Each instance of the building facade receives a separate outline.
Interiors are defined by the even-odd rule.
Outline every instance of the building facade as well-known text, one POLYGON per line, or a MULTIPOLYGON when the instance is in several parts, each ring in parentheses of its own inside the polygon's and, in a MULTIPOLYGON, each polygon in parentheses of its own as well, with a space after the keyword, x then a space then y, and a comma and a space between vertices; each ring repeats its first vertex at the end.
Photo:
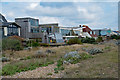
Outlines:
POLYGON ((20 28, 21 28, 17 23, 13 22, 7 22, 7 21, 4 16, 0 14, 0 19, 1 17, 0 22, 0 34, 2 37, 0 38, 9 37, 7 36, 12 36, 17 35, 15 36, 20 36, 20 28))
POLYGON ((15 22, 21 26, 21 37, 27 39, 41 39, 42 37, 42 33, 40 32, 39 25, 39 19, 36 19, 28 17, 29 18, 15 18, 15 22))
POLYGON ((83 25, 82 28, 83 32, 82 33, 82 37, 88 37, 97 39, 97 35, 96 35, 95 31, 94 31, 89 27, 85 25, 83 25))
POLYGON ((64 39, 65 40, 69 40, 69 39, 81 36, 82 32, 81 34, 82 30, 82 28, 78 27, 60 27, 60 32, 62 35, 64 39))
POLYGON ((107 28, 103 29, 97 29, 93 30, 96 34, 98 36, 110 36, 112 31, 110 30, 112 29, 108 29, 107 28))
POLYGON ((95 38, 96 40, 97 36, 93 30, 92 32, 92 28, 91 30, 88 26, 84 25, 83 26, 79 25, 79 27, 61 27, 60 29, 60 33, 64 36, 62 37, 66 40, 70 40, 69 39, 77 37, 82 38, 83 37, 84 38, 86 37, 95 38))
POLYGON ((63 38, 61 34, 60 35, 59 30, 58 23, 53 23, 55 24, 41 24, 39 25, 40 31, 41 32, 43 33, 43 38, 42 39, 43 43, 63 43, 63 38))
POLYGON ((53 23, 55 24, 41 24, 39 25, 41 33, 42 32, 47 32, 49 34, 55 33, 59 33, 59 30, 58 23, 53 23))

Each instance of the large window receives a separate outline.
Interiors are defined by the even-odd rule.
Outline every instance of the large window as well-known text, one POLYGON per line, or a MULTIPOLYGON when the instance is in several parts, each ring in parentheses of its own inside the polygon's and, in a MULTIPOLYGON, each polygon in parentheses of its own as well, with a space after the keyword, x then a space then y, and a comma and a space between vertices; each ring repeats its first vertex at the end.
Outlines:
POLYGON ((8 36, 18 35, 18 28, 14 27, 8 27, 8 36))
POLYGON ((70 30, 65 29, 61 29, 61 34, 64 36, 70 36, 70 30))
POLYGON ((38 26, 39 24, 38 20, 32 19, 30 19, 30 24, 33 26, 38 26))
POLYGON ((32 28, 31 31, 33 33, 39 33, 39 28, 32 28))

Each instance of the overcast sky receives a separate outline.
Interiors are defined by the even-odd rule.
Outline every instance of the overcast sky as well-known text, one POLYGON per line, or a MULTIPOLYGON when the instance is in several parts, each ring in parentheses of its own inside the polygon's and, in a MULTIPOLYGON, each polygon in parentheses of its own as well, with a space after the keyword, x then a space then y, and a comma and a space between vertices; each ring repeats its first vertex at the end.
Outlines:
POLYGON ((9 2, 5 1, 7 2, 2 2, 0 7, 2 7, 1 13, 5 16, 8 21, 15 21, 13 20, 17 17, 31 17, 39 19, 39 23, 41 24, 50 23, 59 23, 59 26, 71 26, 75 27, 81 24, 83 25, 84 24, 88 25, 89 27, 93 29, 110 28, 113 30, 117 30, 118 28, 118 2, 71 2, 73 1, 69 2, 9 2))

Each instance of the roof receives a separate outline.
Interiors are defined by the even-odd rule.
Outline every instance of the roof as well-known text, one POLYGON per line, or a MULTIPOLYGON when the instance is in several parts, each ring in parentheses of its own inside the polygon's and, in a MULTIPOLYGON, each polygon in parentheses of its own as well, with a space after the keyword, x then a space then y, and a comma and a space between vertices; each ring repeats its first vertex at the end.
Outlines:
POLYGON ((107 30, 112 30, 110 29, 104 28, 106 29, 95 29, 92 31, 96 31, 107 30))
POLYGON ((120 33, 119 31, 114 31, 112 32, 119 33, 120 33))
POLYGON ((13 22, 2 22, 2 27, 7 27, 12 24, 12 25, 16 25, 16 26, 21 28, 17 23, 13 22))
POLYGON ((86 28, 83 28, 83 32, 88 32, 91 37, 97 37, 97 35, 92 32, 92 34, 90 34, 90 31, 94 31, 87 26, 85 25, 81 26, 86 28))
POLYGON ((56 25, 58 26, 58 23, 51 23, 49 24, 39 24, 39 26, 45 26, 56 25))
POLYGON ((0 18, 2 18, 3 22, 7 22, 7 21, 4 16, 0 13, 0 18))
POLYGON ((65 29, 69 28, 74 29, 80 28, 81 27, 61 27, 59 28, 64 29, 65 28, 65 29))
POLYGON ((83 32, 86 32, 93 31, 87 26, 84 25, 82 26, 86 28, 83 28, 83 32))
POLYGON ((23 18, 15 18, 15 20, 20 19, 31 19, 40 20, 38 19, 37 19, 29 17, 25 17, 23 18))

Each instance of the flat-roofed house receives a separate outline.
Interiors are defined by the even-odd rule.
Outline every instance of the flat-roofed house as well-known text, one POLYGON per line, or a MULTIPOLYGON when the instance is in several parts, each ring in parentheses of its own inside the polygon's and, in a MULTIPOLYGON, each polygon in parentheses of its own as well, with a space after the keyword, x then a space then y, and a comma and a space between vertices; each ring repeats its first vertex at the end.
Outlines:
POLYGON ((40 33, 39 24, 39 19, 32 18, 28 17, 24 18, 15 18, 15 22, 21 26, 21 37, 27 39, 42 39, 42 35, 43 36, 41 32, 40 33))
POLYGON ((69 39, 77 37, 81 38, 84 37, 82 38, 86 37, 95 38, 96 40, 97 36, 93 30, 92 32, 92 28, 91 30, 88 26, 84 25, 83 26, 79 25, 79 27, 60 27, 60 33, 64 36, 62 37, 66 40, 70 40, 69 39))
POLYGON ((42 41, 44 42, 42 43, 63 43, 63 38, 59 30, 59 28, 58 23, 52 23, 50 24, 41 24, 39 25, 40 29, 40 32, 42 32, 44 36, 42 41))
POLYGON ((60 27, 60 32, 65 40, 69 40, 69 39, 82 36, 81 33, 82 35, 81 31, 82 33, 82 29, 79 27, 60 27))
POLYGON ((110 30, 112 29, 106 28, 104 29, 96 29, 92 30, 96 33, 97 36, 110 36, 112 31, 110 30))

